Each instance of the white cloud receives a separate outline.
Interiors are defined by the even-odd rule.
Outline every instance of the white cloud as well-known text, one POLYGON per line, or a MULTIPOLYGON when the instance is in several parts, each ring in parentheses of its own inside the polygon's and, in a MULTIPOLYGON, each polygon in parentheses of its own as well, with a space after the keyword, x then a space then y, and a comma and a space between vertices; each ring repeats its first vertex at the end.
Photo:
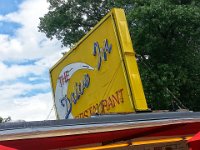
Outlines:
POLYGON ((49 89, 50 85, 50 83, 48 82, 44 83, 34 84, 23 83, 17 82, 19 83, 14 83, 10 85, 11 84, 4 84, 1 86, 0 87, 0 96, 1 102, 6 101, 8 102, 13 100, 14 99, 15 99, 21 95, 25 94, 34 90, 42 90, 40 91, 44 90, 49 89))
POLYGON ((14 80, 20 77, 26 77, 26 76, 31 74, 36 75, 42 75, 46 70, 47 69, 40 65, 13 65, 9 67, 4 64, 5 63, 0 62, 0 73, 1 71, 0 78, 0 82, 11 80, 14 80))
POLYGON ((52 109, 53 103, 51 100, 52 98, 50 91, 49 93, 41 94, 35 95, 37 96, 19 98, 15 98, 10 102, 9 103, 5 102, 2 103, 3 105, 4 106, 0 105, 0 115, 4 117, 12 116, 10 117, 14 120, 20 120, 33 121, 51 119, 55 119, 55 115, 54 112, 52 112, 50 118, 47 118, 50 111, 52 109))
POLYGON ((0 16, 0 20, 18 23, 22 25, 22 27, 16 30, 15 35, 16 36, 12 37, 7 35, 0 35, 0 51, 1 53, 0 60, 4 60, 13 59, 17 60, 24 59, 35 59, 40 58, 47 57, 50 55, 58 55, 61 51, 61 43, 59 42, 55 39, 51 40, 47 39, 43 33, 38 32, 39 18, 40 17, 41 17, 47 12, 48 4, 45 0, 25 0, 20 6, 18 11, 13 13, 8 14, 4 16, 0 16))
POLYGON ((1 14, 0 17, 0 21, 4 20, 4 18, 1 14))
MULTIPOLYGON (((5 117, 12 116, 10 117, 14 120, 24 120, 29 121, 44 120, 48 118, 47 117, 53 105, 52 97, 52 93, 51 92, 45 93, 39 93, 35 95, 29 96, 20 96, 21 94, 29 92, 35 90, 39 90, 41 91, 49 88, 50 84, 49 83, 33 84, 19 83, 15 83, 17 84, 8 85, 4 85, 0 87, 0 97, 1 101, 0 110, 0 116, 5 117)), ((47 119, 54 119, 55 119, 55 115, 52 111, 50 118, 47 119)))
MULTIPOLYGON (((12 36, 5 34, 0 34, 0 80, 1 84, 0 89, 0 116, 5 117, 10 116, 14 120, 23 120, 30 121, 41 120, 45 120, 51 109, 53 105, 52 93, 48 92, 50 89, 50 84, 47 79, 43 82, 34 84, 30 84, 31 81, 43 80, 47 77, 46 72, 47 74, 49 69, 61 56, 61 51, 64 51, 61 47, 61 43, 55 39, 51 40, 47 39, 43 33, 38 32, 39 18, 43 16, 48 10, 48 4, 46 0, 26 0, 19 5, 19 11, 8 14, 4 16, 0 15, 0 21, 4 21, 17 23, 22 24, 20 28, 16 29, 14 36, 12 36), (34 60, 34 63, 27 64, 25 65, 12 62, 23 62, 23 60, 34 60), (48 91, 45 93, 39 92, 29 96, 25 94, 35 90, 42 91, 48 91), (27 79, 27 83, 24 83, 24 81, 20 81, 21 76, 22 77, 27 79), (12 61, 11 65, 6 65, 5 61, 6 62, 12 61), (25 95, 25 96, 21 97, 21 95, 25 95)), ((51 119, 55 119, 54 111, 52 112, 50 118, 51 119)))

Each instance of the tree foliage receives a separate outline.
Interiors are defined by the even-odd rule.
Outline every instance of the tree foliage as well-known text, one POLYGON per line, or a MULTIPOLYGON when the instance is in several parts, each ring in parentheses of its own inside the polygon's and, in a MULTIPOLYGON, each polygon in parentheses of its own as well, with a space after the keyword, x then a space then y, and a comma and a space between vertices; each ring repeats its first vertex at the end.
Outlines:
POLYGON ((71 46, 76 42, 92 28, 102 17, 103 16, 108 12, 109 8, 108 1, 100 1, 88 0, 84 1, 78 0, 67 0, 69 1, 61 0, 47 0, 50 4, 49 11, 43 18, 40 18, 40 24, 39 29, 40 31, 45 33, 48 38, 53 38, 54 36, 58 39, 61 40, 64 46, 71 46))
POLYGON ((0 123, 10 122, 12 120, 10 116, 6 117, 8 118, 4 118, 0 117, 0 123))
POLYGON ((198 103, 200 96, 200 20, 200 4, 199 0, 123 0, 125 1, 117 0, 104 0, 96 1, 88 0, 84 1, 78 0, 48 0, 50 4, 49 11, 45 16, 40 19, 39 31, 44 32, 49 39, 55 37, 60 40, 61 40, 64 46, 72 46, 76 42, 94 26, 112 7, 119 7, 125 9, 130 32, 134 47, 140 59, 139 64, 140 71, 143 82, 145 93, 149 106, 153 109, 175 109, 179 107, 186 107, 192 110, 200 110, 200 106, 198 103), (149 56, 149 59, 145 59, 145 55, 149 56))
POLYGON ((0 118, 0 123, 4 122, 3 121, 3 118, 1 116, 0 118))
POLYGON ((150 102, 151 107, 154 109, 172 109, 178 98, 187 108, 194 110, 200 110, 200 107, 197 102, 200 94, 198 89, 200 89, 199 84, 199 75, 200 65, 199 61, 200 55, 199 51, 200 39, 200 22, 198 21, 200 18, 200 6, 194 1, 170 1, 162 0, 158 1, 150 0, 152 1, 147 1, 135 3, 135 7, 134 10, 129 12, 128 16, 130 31, 134 42, 134 46, 139 54, 147 54, 151 57, 148 61, 143 59, 140 65, 145 90, 147 98, 150 102))

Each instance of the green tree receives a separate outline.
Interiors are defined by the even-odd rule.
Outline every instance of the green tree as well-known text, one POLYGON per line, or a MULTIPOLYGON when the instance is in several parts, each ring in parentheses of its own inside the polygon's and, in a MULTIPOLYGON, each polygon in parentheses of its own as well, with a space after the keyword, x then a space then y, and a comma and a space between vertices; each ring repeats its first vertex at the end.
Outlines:
POLYGON ((155 0, 141 2, 141 1, 136 2, 134 10, 129 12, 128 16, 130 31, 134 42, 134 46, 139 54, 148 54, 151 58, 148 60, 143 59, 140 65, 145 90, 147 98, 150 102, 151 107, 154 109, 173 109, 175 103, 182 107, 180 103, 193 110, 200 110, 200 107, 197 102, 200 95, 199 91, 200 87, 199 77, 200 71, 200 65, 199 61, 200 55, 199 51, 200 39, 200 22, 198 21, 200 18, 200 4, 193 1, 170 0, 172 1, 163 0, 157 1, 155 0))
POLYGON ((61 40, 63 45, 66 46, 71 46, 76 42, 92 28, 109 10, 110 6, 108 1, 100 1, 88 0, 84 1, 78 0, 67 0, 69 1, 61 0, 47 0, 50 4, 49 11, 44 17, 40 18, 39 32, 40 31, 45 33, 47 37, 52 39, 54 36, 58 39, 61 40))
POLYGON ((5 117, 3 122, 10 122, 12 120, 10 116, 9 115, 6 119, 5 117))
POLYGON ((0 123, 6 122, 10 122, 12 120, 10 116, 6 117, 8 118, 4 118, 0 117, 0 123))
POLYGON ((3 121, 3 118, 1 116, 0 118, 0 123, 4 122, 3 121))
POLYGON ((190 109, 195 110, 200 110, 200 105, 197 104, 200 97, 200 20, 200 2, 197 0, 126 0, 123 1, 119 0, 102 0, 98 1, 88 0, 84 1, 76 0, 58 0, 48 0, 50 4, 49 11, 45 16, 40 19, 39 31, 44 32, 48 38, 52 39, 54 37, 62 41, 64 46, 72 46, 98 22, 112 7, 119 7, 125 9, 130 32, 134 47, 140 59, 139 66, 147 100, 149 105, 153 109, 174 109, 185 106, 190 109), (149 59, 145 59, 144 55, 149 57, 149 59))

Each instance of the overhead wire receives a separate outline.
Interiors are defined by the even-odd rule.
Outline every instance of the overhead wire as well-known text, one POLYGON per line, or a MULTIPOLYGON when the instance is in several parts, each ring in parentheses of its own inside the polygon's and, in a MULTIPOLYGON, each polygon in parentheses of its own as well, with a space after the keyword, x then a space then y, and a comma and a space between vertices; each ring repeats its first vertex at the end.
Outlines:
POLYGON ((51 114, 55 106, 55 104, 53 104, 51 108, 49 113, 48 114, 45 120, 49 120, 51 114))

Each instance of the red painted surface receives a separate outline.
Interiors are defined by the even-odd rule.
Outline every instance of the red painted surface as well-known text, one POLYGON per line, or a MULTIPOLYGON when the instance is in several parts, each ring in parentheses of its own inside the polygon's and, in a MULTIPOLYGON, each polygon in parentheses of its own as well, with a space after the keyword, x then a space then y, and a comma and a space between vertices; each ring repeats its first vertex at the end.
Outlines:
POLYGON ((0 150, 18 150, 15 148, 13 148, 0 145, 0 150))
MULTIPOLYGON (((200 148, 200 132, 199 132, 191 138, 188 142, 189 144, 190 150, 199 150, 200 148)), ((199 130, 200 130, 200 129, 199 128, 199 130)))
MULTIPOLYGON (((45 138, 27 139, 8 141, 4 141, 0 142, 0 146, 10 147, 11 148, 23 150, 43 150, 61 148, 69 147, 74 146, 78 146, 86 144, 98 143, 105 142, 113 142, 122 140, 126 140, 134 138, 144 137, 159 136, 171 136, 180 135, 195 134, 199 131, 200 127, 200 122, 195 122, 197 123, 182 123, 170 125, 151 127, 132 129, 123 130, 108 132, 104 132, 91 134, 87 134, 73 135, 67 136, 51 137, 45 138)), ((9 148, 7 149, 3 149, 6 150, 10 150, 9 148)))

